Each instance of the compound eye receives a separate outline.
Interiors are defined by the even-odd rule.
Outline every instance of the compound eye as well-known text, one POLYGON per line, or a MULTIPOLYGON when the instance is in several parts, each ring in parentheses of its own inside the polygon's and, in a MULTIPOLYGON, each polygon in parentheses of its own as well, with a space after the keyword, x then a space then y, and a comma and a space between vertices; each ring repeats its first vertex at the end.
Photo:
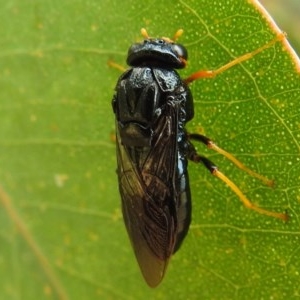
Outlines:
POLYGON ((188 56, 187 58, 188 54, 186 49, 183 45, 179 44, 174 44, 172 47, 174 52, 177 56, 186 60, 187 60, 188 56))

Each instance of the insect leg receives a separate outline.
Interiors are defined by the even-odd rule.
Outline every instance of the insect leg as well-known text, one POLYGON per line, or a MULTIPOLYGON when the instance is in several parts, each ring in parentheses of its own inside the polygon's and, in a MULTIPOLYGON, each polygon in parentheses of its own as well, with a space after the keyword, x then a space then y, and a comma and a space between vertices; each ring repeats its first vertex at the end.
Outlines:
POLYGON ((267 210, 257 206, 250 201, 243 193, 238 187, 237 185, 221 172, 219 171, 217 166, 215 164, 205 157, 200 155, 196 152, 196 150, 192 144, 190 142, 188 152, 188 158, 192 161, 196 163, 200 163, 201 162, 211 173, 211 174, 215 176, 221 180, 229 186, 234 193, 238 196, 240 200, 246 207, 255 211, 261 214, 267 215, 276 218, 286 221, 288 220, 288 215, 284 213, 279 213, 267 210))
POLYGON ((110 67, 120 70, 122 72, 124 72, 128 69, 119 64, 114 62, 115 61, 109 60, 107 63, 109 67, 110 67))
POLYGON ((281 41, 285 38, 286 34, 282 32, 282 33, 278 34, 274 39, 264 45, 253 51, 236 58, 223 66, 215 70, 201 70, 194 73, 184 80, 185 83, 188 84, 198 79, 203 78, 212 78, 232 67, 249 59, 258 54, 264 50, 273 46, 276 42, 281 41))
POLYGON ((271 187, 274 186, 274 181, 269 179, 266 177, 250 169, 246 166, 230 153, 219 147, 209 138, 200 134, 190 134, 188 135, 190 139, 198 141, 204 144, 209 148, 215 151, 224 156, 236 165, 237 167, 246 172, 253 177, 254 177, 260 180, 266 185, 271 187))

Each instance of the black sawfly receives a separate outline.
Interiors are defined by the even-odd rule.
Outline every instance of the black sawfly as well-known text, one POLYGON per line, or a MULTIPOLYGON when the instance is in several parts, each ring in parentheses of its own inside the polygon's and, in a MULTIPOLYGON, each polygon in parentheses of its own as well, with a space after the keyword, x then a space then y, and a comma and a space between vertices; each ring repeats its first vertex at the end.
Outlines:
POLYGON ((231 180, 218 170, 214 163, 197 153, 191 141, 198 141, 223 155, 252 176, 256 177, 268 185, 272 185, 272 181, 246 167, 232 155, 219 147, 208 138, 199 134, 191 134, 186 131, 185 126, 194 116, 193 98, 188 84, 200 78, 211 78, 231 67, 248 59, 284 38, 283 34, 279 35, 272 41, 254 51, 237 58, 226 65, 214 71, 198 71, 185 79, 181 78, 175 69, 181 69, 185 67, 188 59, 187 49, 176 41, 183 31, 178 29, 173 39, 164 37, 160 38, 150 38, 145 29, 141 29, 144 42, 134 44, 128 49, 127 64, 131 67, 123 73, 117 83, 112 101, 112 105, 116 118, 117 169, 123 216, 127 231, 136 257, 142 273, 148 285, 153 288, 160 283, 165 273, 170 258, 179 248, 188 232, 191 219, 191 196, 188 172, 188 160, 198 163, 202 163, 211 173, 226 183, 247 207, 260 213, 284 220, 288 218, 286 214, 269 211, 261 208, 251 203, 231 180))

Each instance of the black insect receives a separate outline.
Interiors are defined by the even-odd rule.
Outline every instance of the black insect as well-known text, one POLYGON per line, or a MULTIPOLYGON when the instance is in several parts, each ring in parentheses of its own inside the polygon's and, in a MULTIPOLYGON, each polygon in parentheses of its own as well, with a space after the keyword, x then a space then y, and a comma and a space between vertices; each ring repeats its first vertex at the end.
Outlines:
MULTIPOLYGON (((144 41, 131 46, 128 52, 127 63, 132 67, 121 75, 116 86, 116 91, 112 102, 113 110, 116 116, 117 156, 119 188, 122 200, 122 208, 125 224, 138 262, 142 273, 149 286, 154 287, 160 283, 164 275, 170 258, 179 248, 188 231, 191 220, 191 197, 187 167, 189 160, 197 163, 201 162, 213 174, 225 182, 238 196, 246 206, 263 214, 286 220, 286 215, 265 210, 254 205, 244 196, 237 186, 224 175, 218 169, 211 161, 197 153, 190 140, 196 140, 201 142, 225 156, 245 171, 271 185, 271 181, 245 167, 230 154, 219 148, 208 138, 199 134, 189 134, 185 128, 186 123, 192 119, 194 114, 193 98, 188 84, 196 79, 204 77, 212 77, 237 64, 249 58, 249 54, 243 56, 215 71, 198 71, 183 81, 175 70, 185 68, 188 57, 186 47, 175 42, 182 32, 178 31, 173 40, 166 38, 150 38, 143 28, 144 41)), ((268 44, 250 53, 252 56, 275 43, 278 37, 268 44)))

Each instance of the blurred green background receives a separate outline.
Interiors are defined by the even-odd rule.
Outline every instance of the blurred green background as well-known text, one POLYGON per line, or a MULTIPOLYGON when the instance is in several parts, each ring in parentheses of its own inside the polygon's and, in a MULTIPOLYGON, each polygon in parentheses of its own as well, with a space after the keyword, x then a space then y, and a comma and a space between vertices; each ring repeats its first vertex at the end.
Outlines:
POLYGON ((299 57, 300 49, 300 37, 299 33, 300 23, 300 0, 262 0, 260 1, 263 5, 273 17, 278 26, 284 31, 288 33, 288 37, 291 44, 294 48, 299 57))

